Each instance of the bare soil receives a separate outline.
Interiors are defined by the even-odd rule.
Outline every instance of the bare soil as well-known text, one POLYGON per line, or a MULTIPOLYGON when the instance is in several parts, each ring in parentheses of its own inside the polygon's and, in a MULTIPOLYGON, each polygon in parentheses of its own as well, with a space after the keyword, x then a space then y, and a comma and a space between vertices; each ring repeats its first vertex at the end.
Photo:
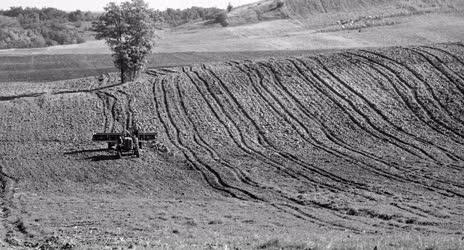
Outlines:
POLYGON ((332 53, 254 60, 198 64, 180 67, 148 70, 141 81, 120 85, 113 74, 99 81, 94 78, 45 83, 5 83, 0 91, 0 112, 1 220, 0 233, 3 247, 74 246, 96 248, 107 246, 162 248, 221 248, 338 247, 423 248, 430 247, 456 249, 463 248, 464 200, 464 46, 461 42, 434 45, 336 51, 332 53), (141 158, 114 159, 114 153, 105 151, 106 146, 89 142, 94 132, 120 132, 128 121, 133 121, 145 131, 158 131, 158 141, 145 147, 141 158))

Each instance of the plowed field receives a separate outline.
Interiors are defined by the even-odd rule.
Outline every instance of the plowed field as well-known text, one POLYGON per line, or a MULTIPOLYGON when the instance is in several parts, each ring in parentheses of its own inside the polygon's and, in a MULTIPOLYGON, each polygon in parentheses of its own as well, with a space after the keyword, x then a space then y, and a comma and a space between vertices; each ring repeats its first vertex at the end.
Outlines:
MULTIPOLYGON (((118 245, 158 247, 163 246, 188 247, 254 246, 268 239, 281 238, 293 241, 308 240, 318 234, 371 237, 394 234, 444 237, 444 242, 451 242, 462 233, 464 218, 464 44, 454 43, 429 46, 342 51, 324 54, 250 61, 236 61, 151 70, 139 82, 121 85, 87 79, 42 84, 24 91, 23 84, 6 84, 0 97, 0 164, 2 168, 2 210, 5 244, 20 246, 46 244, 49 234, 82 246, 118 245), (105 145, 90 144, 91 133, 121 131, 124 125, 136 124, 146 131, 158 131, 160 140, 145 147, 142 158, 113 159, 113 153, 104 151, 105 145)), ((463 247, 461 241, 448 247, 463 247)), ((409 247, 423 241, 411 240, 409 247)))

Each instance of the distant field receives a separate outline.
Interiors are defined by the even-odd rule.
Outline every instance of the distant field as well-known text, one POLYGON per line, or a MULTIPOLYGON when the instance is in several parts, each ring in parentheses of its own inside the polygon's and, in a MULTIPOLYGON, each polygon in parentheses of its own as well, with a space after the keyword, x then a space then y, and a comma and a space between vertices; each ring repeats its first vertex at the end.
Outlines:
MULTIPOLYGON (((112 62, 111 56, 107 54, 85 55, 43 55, 3 56, 0 62, 0 82, 40 82, 79 78, 98 75, 117 71, 112 62)), ((231 60, 241 60, 285 56, 296 56, 311 53, 323 52, 322 50, 308 51, 284 51, 264 51, 242 52, 197 52, 161 53, 152 55, 150 61, 149 67, 164 67, 177 66, 231 60)))
MULTIPOLYGON (((176 30, 161 32, 155 52, 151 59, 150 67, 175 66, 219 61, 251 59, 265 57, 290 56, 311 53, 315 51, 350 48, 395 46, 463 41, 464 13, 456 11, 447 13, 431 13, 424 15, 406 16, 390 18, 386 21, 378 20, 371 27, 345 30, 335 23, 336 17, 332 15, 333 25, 310 28, 296 20, 277 20, 246 25, 225 28, 219 27, 182 27, 176 30), (394 21, 394 25, 381 25, 394 21)), ((36 49, 0 50, 0 82, 35 81, 49 81, 85 77, 115 71, 108 50, 103 41, 93 41, 83 44, 36 49)))

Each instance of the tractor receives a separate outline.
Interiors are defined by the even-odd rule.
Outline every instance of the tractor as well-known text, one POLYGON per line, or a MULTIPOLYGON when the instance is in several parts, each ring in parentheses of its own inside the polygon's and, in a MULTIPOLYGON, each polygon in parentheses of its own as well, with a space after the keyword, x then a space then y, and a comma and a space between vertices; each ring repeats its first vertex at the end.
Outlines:
POLYGON ((153 141, 156 140, 157 134, 155 133, 139 133, 135 130, 131 132, 126 131, 122 133, 100 133, 94 134, 92 140, 95 142, 106 142, 108 146, 108 150, 116 151, 118 160, 124 156, 131 156, 135 155, 137 158, 140 157, 141 150, 143 146, 143 142, 153 141))

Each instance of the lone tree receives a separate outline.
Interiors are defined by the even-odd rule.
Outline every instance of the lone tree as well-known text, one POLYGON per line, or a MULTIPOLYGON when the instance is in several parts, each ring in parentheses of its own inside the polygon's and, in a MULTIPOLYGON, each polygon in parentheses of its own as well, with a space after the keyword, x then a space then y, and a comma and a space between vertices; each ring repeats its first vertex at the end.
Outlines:
POLYGON ((229 1, 229 3, 227 7, 227 12, 231 12, 233 8, 233 7, 229 1))
POLYGON ((113 52, 113 60, 116 67, 120 69, 121 82, 133 81, 139 76, 141 71, 145 68, 147 61, 147 57, 151 52, 154 46, 155 34, 155 27, 153 21, 150 17, 150 10, 147 3, 142 0, 133 0, 124 2, 119 5, 113 2, 109 3, 105 8, 105 12, 92 25, 94 30, 97 34, 96 39, 104 39, 113 52))

